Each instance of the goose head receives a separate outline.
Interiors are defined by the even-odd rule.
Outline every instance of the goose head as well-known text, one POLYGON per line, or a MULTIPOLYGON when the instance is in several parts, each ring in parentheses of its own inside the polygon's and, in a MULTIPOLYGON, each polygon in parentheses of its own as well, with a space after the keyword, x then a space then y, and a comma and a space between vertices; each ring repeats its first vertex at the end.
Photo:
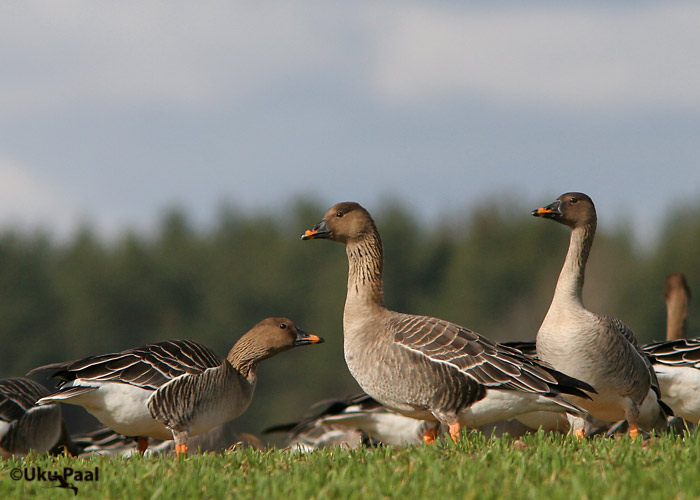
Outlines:
POLYGON ((531 214, 537 217, 549 218, 573 228, 596 224, 597 218, 595 207, 591 198, 587 194, 576 192, 570 192, 561 195, 553 202, 545 206, 532 211, 531 214))
POLYGON ((311 229, 306 230, 301 237, 302 240, 317 239, 328 239, 345 243, 360 239, 372 232, 376 232, 376 227, 369 213, 360 204, 353 202, 342 202, 335 205, 328 210, 322 220, 311 229))
POLYGON ((234 352, 239 355, 245 353, 245 358, 259 361, 270 357, 276 354, 294 347, 312 344, 323 343, 323 338, 299 329, 291 319, 280 317, 271 317, 263 320, 257 324, 239 339, 232 349, 229 357, 233 356, 234 352))

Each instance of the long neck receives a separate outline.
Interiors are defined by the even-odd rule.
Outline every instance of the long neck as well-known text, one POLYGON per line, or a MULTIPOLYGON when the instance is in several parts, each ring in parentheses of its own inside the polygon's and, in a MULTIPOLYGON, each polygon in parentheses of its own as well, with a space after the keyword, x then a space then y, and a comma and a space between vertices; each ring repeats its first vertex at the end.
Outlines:
POLYGON ((383 289, 382 282, 383 260, 383 251, 381 239, 379 233, 375 230, 365 234, 362 238, 348 242, 346 248, 349 265, 346 308, 350 305, 377 305, 383 307, 383 289))
POLYGON ((258 363, 265 357, 260 349, 256 349, 254 345, 250 344, 244 336, 232 348, 227 356, 227 360, 249 383, 254 384, 256 380, 256 370, 258 363))
POLYGON ((686 331, 687 329, 686 320, 688 308, 688 297, 684 290, 680 289, 676 289, 668 295, 667 301, 667 331, 666 336, 667 340, 674 340, 686 337, 686 331))
POLYGON ((572 230, 569 246, 565 261, 557 282, 553 302, 561 300, 568 302, 575 302, 583 307, 582 296, 582 292, 584 281, 585 268, 592 244, 596 229, 596 224, 588 224, 588 225, 577 227, 572 230))

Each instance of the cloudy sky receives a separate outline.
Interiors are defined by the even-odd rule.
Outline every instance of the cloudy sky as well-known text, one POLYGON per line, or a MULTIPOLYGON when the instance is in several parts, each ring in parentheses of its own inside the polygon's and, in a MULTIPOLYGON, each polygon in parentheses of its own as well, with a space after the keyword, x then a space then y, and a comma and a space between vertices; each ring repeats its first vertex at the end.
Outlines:
POLYGON ((0 6, 0 224, 32 228, 40 225, 65 236, 86 220, 108 235, 127 227, 150 228, 168 206, 182 206, 198 224, 212 220, 223 202, 250 209, 281 207, 290 200, 306 196, 328 203, 353 199, 372 209, 386 196, 403 201, 419 216, 429 220, 478 205, 520 199, 534 208, 569 190, 586 191, 597 203, 601 224, 613 224, 622 217, 632 221, 639 234, 652 234, 673 203, 697 200, 700 190, 700 3, 696 1, 473 2, 400 0, 294 1, 49 1, 3 2, 0 6))

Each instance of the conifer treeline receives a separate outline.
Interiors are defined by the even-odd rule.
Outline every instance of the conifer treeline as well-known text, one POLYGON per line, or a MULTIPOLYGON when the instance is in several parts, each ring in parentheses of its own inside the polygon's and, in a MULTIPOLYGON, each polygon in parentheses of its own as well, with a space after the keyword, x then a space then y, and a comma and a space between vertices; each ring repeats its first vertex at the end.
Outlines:
MULTIPOLYGON (((268 425, 296 418, 315 400, 351 394, 359 390, 345 367, 342 352, 342 316, 347 269, 343 246, 321 241, 301 242, 300 234, 319 220, 327 207, 315 203, 295 203, 280 213, 251 214, 232 209, 222 210, 214 226, 205 230, 192 228, 185 215, 175 209, 164 217, 154 235, 130 233, 108 244, 86 228, 60 245, 46 236, 8 231, 0 234, 0 377, 21 375, 37 365, 112 351, 169 338, 188 338, 200 341, 224 356, 242 333, 266 316, 289 316, 305 330, 324 336, 327 343, 287 352, 261 365, 258 389, 250 409, 239 420, 241 430, 256 432, 268 425)), ((503 209, 491 207, 446 217, 438 226, 420 222, 407 206, 389 205, 372 210, 385 245, 385 303, 393 309, 442 317, 471 328, 497 340, 532 339, 548 307, 568 243, 569 231, 559 225, 531 218, 526 207, 503 209)), ((691 287, 700 288, 700 207, 689 207, 669 215, 658 243, 644 250, 636 249, 633 236, 626 230, 598 231, 587 272, 584 296, 588 308, 620 317, 633 328, 641 342, 664 338, 663 277, 671 271, 685 272, 691 287)), ((700 335, 700 301, 691 301, 689 322, 691 335, 700 335)))

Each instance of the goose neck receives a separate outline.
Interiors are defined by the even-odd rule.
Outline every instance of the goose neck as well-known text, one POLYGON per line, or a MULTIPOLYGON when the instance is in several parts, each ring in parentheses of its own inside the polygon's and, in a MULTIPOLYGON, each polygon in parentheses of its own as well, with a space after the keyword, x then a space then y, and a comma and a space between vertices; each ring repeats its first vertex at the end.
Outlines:
POLYGON ((679 290, 669 296, 667 300, 667 329, 666 336, 667 340, 674 340, 686 337, 687 325, 686 321, 688 306, 688 299, 686 295, 679 290))
POLYGON ((227 360, 230 365, 246 379, 249 383, 254 384, 256 380, 256 369, 259 362, 262 358, 262 353, 257 350, 250 348, 253 346, 245 344, 245 339, 241 339, 231 350, 227 356, 227 360))
POLYGON ((555 290, 555 300, 559 300, 574 301, 582 305, 582 291, 584 282, 585 268, 587 262, 594 237, 596 228, 596 224, 589 224, 584 226, 576 227, 572 230, 569 247, 567 253, 555 290))
POLYGON ((372 232, 360 239, 346 244, 346 250, 349 264, 347 297, 346 305, 358 303, 383 306, 383 286, 382 282, 383 264, 383 250, 381 240, 377 232, 372 232))

